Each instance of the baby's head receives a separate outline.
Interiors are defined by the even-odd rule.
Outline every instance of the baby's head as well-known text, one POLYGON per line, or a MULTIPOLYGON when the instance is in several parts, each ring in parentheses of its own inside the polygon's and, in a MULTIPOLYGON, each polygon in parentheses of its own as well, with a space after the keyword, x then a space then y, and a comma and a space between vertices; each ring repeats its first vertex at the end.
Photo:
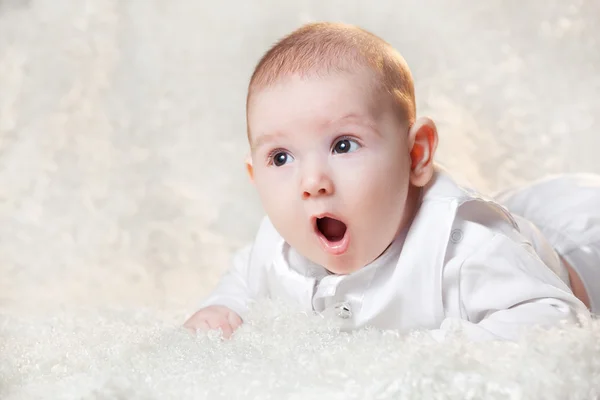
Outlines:
POLYGON ((434 123, 428 119, 415 120, 414 88, 410 72, 403 58, 385 41, 359 28, 340 24, 318 23, 304 26, 284 38, 265 54, 258 64, 250 81, 247 104, 247 123, 251 154, 247 165, 249 173, 256 186, 263 206, 272 223, 285 240, 303 256, 337 274, 347 274, 367 265, 383 253, 401 230, 410 224, 418 207, 420 189, 429 182, 433 174, 433 157, 437 143, 437 134, 434 123))

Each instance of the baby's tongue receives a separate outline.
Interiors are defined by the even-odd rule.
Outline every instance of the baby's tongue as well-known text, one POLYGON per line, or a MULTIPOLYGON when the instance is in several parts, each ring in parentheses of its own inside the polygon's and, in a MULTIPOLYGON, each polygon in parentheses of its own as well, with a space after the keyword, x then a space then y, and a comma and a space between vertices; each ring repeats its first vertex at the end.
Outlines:
POLYGON ((319 219, 317 224, 320 231, 329 241, 335 242, 340 240, 343 238, 346 231, 346 226, 343 222, 328 217, 324 217, 326 218, 319 219))

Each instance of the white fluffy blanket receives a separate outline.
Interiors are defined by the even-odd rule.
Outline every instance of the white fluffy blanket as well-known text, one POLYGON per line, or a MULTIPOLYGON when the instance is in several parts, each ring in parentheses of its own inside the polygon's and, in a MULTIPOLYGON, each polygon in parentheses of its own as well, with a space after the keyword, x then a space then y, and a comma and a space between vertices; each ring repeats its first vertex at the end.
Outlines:
POLYGON ((98 310, 63 313, 54 317, 10 318, 2 320, 0 381, 4 387, 2 398, 6 400, 29 398, 68 399, 453 399, 595 399, 600 395, 600 320, 580 328, 571 327, 547 332, 533 332, 519 343, 468 343, 458 335, 445 344, 436 343, 425 331, 403 336, 394 333, 368 329, 348 334, 339 332, 334 322, 317 316, 298 313, 267 301, 258 306, 249 320, 230 341, 223 341, 216 334, 194 336, 178 327, 176 319, 141 310, 98 310))
POLYGON ((341 334, 320 319, 265 305, 231 342, 188 335, 177 328, 226 267, 231 252, 251 239, 262 214, 258 199, 244 174, 243 160, 247 150, 244 115, 245 92, 249 76, 258 58, 277 38, 309 20, 335 20, 358 24, 384 37, 404 54, 414 73, 419 114, 434 117, 440 132, 439 160, 483 190, 495 190, 558 171, 600 171, 600 101, 600 3, 596 0, 453 0, 218 0, 0 0, 0 399, 317 399, 447 399, 591 399, 599 385, 599 325, 532 336, 518 344, 472 345, 457 339, 446 347, 432 342, 426 334, 404 337, 372 331, 341 334))

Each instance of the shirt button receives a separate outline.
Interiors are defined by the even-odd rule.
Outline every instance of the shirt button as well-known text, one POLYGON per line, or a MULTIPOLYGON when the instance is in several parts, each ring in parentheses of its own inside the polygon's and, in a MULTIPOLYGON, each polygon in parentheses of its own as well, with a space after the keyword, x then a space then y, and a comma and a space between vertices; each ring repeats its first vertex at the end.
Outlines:
POLYGON ((462 230, 458 229, 453 229, 455 230, 452 230, 450 237, 451 242, 455 244, 460 242, 461 241, 463 237, 463 233, 462 230))
POLYGON ((351 308, 349 304, 344 302, 345 303, 339 303, 335 305, 335 308, 337 312, 338 317, 343 319, 347 319, 351 317, 352 317, 352 313, 351 308))

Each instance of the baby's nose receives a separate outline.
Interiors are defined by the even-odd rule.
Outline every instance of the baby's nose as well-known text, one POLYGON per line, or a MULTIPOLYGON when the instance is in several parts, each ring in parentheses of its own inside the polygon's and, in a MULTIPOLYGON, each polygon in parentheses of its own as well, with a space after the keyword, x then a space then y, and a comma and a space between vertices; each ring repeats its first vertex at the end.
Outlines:
POLYGON ((334 191, 334 186, 332 181, 327 175, 322 173, 318 173, 305 177, 302 184, 302 198, 307 199, 313 197, 331 195, 334 191))

